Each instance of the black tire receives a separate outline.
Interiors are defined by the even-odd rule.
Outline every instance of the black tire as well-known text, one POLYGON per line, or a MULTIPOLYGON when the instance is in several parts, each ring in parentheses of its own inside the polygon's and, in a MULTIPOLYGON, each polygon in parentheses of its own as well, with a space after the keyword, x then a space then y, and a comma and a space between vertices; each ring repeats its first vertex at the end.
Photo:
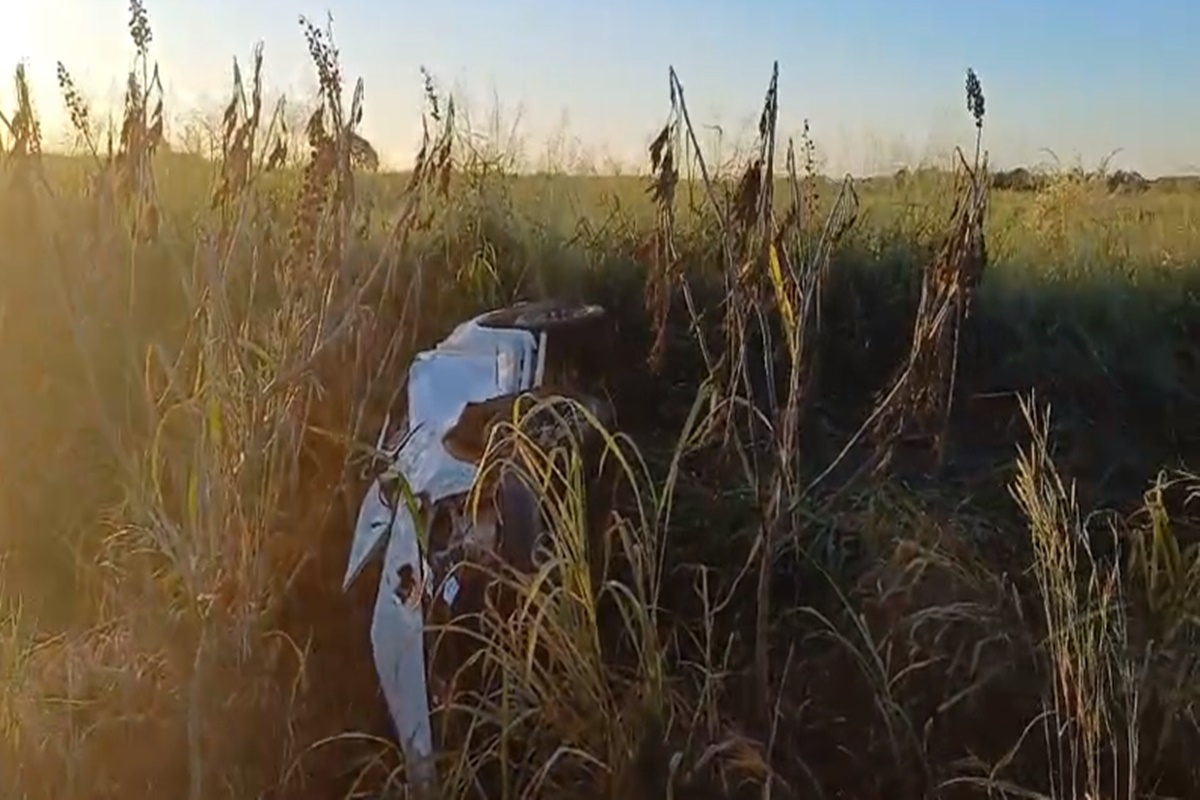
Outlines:
POLYGON ((532 332, 551 331, 580 326, 595 322, 606 315, 606 310, 601 306, 594 304, 578 304, 552 300, 545 301, 525 301, 487 313, 478 320, 481 327, 504 329, 522 329, 532 332))
POLYGON ((497 546, 499 558, 510 566, 525 574, 532 574, 536 565, 536 553, 545 535, 540 514, 538 498, 519 476, 509 471, 505 471, 497 488, 500 507, 500 521, 497 546))

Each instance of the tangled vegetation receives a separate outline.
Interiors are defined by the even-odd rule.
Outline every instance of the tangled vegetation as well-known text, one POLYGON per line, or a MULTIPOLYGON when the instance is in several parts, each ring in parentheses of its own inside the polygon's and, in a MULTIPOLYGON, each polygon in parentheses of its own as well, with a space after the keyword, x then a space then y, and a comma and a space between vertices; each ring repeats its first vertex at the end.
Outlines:
POLYGON ((135 0, 129 29, 137 48, 120 126, 104 131, 61 63, 58 83, 82 152, 48 154, 23 68, 16 69, 16 106, 0 116, 0 390, 0 669, 0 793, 10 798, 264 798, 377 796, 404 776, 376 685, 368 638, 373 575, 343 597, 340 589, 353 515, 373 465, 370 449, 413 355, 471 312, 550 294, 605 304, 615 319, 614 349, 602 371, 618 420, 600 439, 620 478, 607 581, 595 595, 582 557, 578 462, 535 451, 525 464, 544 491, 558 583, 513 580, 522 612, 491 631, 480 657, 501 680, 438 716, 447 797, 1176 797, 1198 785, 1196 699, 1200 694, 1200 542, 1190 504, 1200 482, 1186 467, 1200 439, 1199 191, 1108 172, 989 173, 983 87, 968 70, 965 95, 980 138, 945 167, 874 179, 833 181, 815 172, 812 140, 776 141, 778 67, 769 80, 755 150, 735 166, 707 164, 692 127, 681 77, 670 71, 668 121, 650 149, 647 177, 515 176, 473 136, 427 74, 426 137, 410 173, 388 174, 359 130, 366 100, 360 83, 348 90, 329 29, 302 22, 320 89, 302 131, 262 98, 262 50, 234 72, 228 106, 200 156, 168 147, 149 17, 135 0))

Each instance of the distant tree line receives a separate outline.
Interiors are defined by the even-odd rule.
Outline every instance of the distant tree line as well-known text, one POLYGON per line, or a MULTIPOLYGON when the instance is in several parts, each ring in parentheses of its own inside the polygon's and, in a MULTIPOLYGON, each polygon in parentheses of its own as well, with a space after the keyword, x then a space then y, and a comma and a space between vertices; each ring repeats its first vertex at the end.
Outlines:
MULTIPOLYGON (((1118 170, 1111 172, 1095 171, 1089 172, 1076 168, 1068 173, 1071 178, 1087 183, 1102 183, 1112 193, 1141 193, 1151 189, 1180 192, 1187 191, 1200 191, 1200 176, 1166 176, 1148 180, 1140 172, 1129 170, 1118 170)), ((1008 170, 998 170, 992 174, 992 187, 999 190, 1022 192, 1038 192, 1056 178, 1052 173, 1020 167, 1008 170)))
MULTIPOLYGON (((1135 194, 1151 190, 1173 192, 1200 192, 1200 176, 1189 175, 1175 176, 1164 176, 1150 180, 1135 170, 1099 170, 1087 171, 1077 167, 1061 172, 1023 167, 994 171, 991 175, 991 184, 994 189, 1015 192, 1039 192, 1055 181, 1066 180, 1095 185, 1103 185, 1109 192, 1135 194)), ((922 176, 935 177, 944 172, 940 168, 924 166, 915 169, 901 168, 891 176, 890 181, 901 186, 922 176)), ((868 179, 867 183, 878 181, 889 182, 889 177, 879 177, 868 179)))

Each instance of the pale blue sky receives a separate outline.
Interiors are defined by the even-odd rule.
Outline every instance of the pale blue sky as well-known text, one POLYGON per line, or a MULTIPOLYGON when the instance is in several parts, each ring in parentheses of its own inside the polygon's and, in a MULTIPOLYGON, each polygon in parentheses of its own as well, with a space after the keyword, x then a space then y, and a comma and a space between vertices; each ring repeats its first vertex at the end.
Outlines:
MULTIPOLYGON (((781 64, 781 128, 793 134, 808 116, 830 170, 873 171, 943 153, 972 135, 962 90, 965 68, 973 65, 983 81, 988 103, 987 143, 999 165, 1045 161, 1044 147, 1093 167, 1107 152, 1123 147, 1113 164, 1151 174, 1198 170, 1200 160, 1200 1, 1186 0, 977 0, 963 3, 946 0, 660 0, 588 2, 561 0, 256 0, 151 0, 148 5, 155 34, 155 48, 176 113, 186 106, 216 107, 227 88, 232 56, 247 59, 256 40, 264 40, 269 85, 276 91, 305 91, 314 84, 297 18, 302 12, 319 21, 331 10, 346 74, 365 78, 367 103, 365 132, 390 164, 407 165, 418 137, 421 100, 419 65, 425 64, 445 86, 459 88, 474 114, 485 116, 498 96, 507 123, 517 115, 532 158, 562 123, 598 163, 608 156, 640 165, 645 143, 666 118, 668 64, 679 70, 695 122, 722 124, 731 139, 744 132, 756 113, 774 58, 781 64)), ((0 65, 27 58, 49 121, 62 118, 54 90, 54 62, 61 58, 97 104, 117 98, 129 55, 126 0, 43 0, 15 5, 18 15, 0 30, 0 65)))

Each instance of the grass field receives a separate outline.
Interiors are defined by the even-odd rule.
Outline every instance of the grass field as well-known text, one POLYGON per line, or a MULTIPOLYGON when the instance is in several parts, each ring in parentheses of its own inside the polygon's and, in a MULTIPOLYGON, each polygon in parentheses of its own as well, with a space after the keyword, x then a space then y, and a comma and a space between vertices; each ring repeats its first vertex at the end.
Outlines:
MULTIPOLYGON (((337 798, 375 792, 400 768, 369 656, 373 574, 344 597, 339 589, 367 457, 409 360, 472 311, 551 294, 603 303, 613 314, 617 343, 603 378, 617 406, 626 489, 615 524, 620 579, 596 610, 587 590, 523 586, 531 614, 496 632, 485 653, 506 680, 464 711, 475 725, 445 743, 448 796, 545 797, 1186 797, 1200 781, 1194 750, 1200 743, 1200 546, 1189 502, 1200 483, 1187 466, 1200 447, 1200 190, 1186 180, 1115 192, 1099 178, 1063 170, 1034 191, 996 190, 952 165, 856 183, 856 202, 806 167, 804 142, 796 142, 798 167, 766 182, 748 163, 696 168, 679 107, 659 155, 642 176, 515 175, 475 146, 437 91, 429 92, 429 141, 411 174, 379 174, 354 129, 359 107, 316 28, 308 32, 323 93, 309 127, 285 140, 260 101, 255 64, 242 64, 212 161, 166 149, 150 58, 143 47, 122 125, 109 145, 63 72, 63 97, 31 100, 67 103, 83 144, 75 156, 41 154, 34 102, 23 96, 0 125, 0 521, 0 793, 9 798, 337 798), (524 654, 535 639, 549 655, 536 667, 524 654)), ((561 538, 573 531, 571 497, 555 496, 561 538)))

